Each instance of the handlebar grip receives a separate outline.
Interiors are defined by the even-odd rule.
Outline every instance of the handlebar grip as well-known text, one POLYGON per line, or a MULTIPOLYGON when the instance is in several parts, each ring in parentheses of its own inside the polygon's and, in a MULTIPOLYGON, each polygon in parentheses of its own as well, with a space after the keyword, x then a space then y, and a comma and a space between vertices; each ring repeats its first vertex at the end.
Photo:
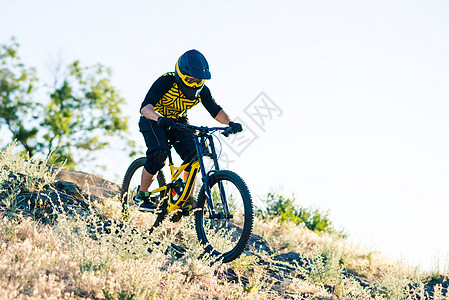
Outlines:
POLYGON ((223 131, 222 134, 226 137, 227 137, 234 132, 231 131, 233 130, 231 129, 233 128, 229 127, 223 131))

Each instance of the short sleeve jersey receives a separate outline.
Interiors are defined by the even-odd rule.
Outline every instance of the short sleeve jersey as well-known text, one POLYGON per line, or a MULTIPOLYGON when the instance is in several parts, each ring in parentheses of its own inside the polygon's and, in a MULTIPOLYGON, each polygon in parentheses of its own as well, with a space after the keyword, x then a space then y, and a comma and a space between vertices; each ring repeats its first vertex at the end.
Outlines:
POLYGON ((149 104, 153 105, 154 109, 165 117, 176 119, 186 116, 187 110, 201 102, 203 105, 214 119, 221 109, 221 108, 214 100, 208 87, 204 86, 199 95, 198 98, 192 100, 185 97, 179 88, 176 82, 175 74, 171 72, 163 75, 155 81, 149 90, 141 106, 141 108, 149 104))

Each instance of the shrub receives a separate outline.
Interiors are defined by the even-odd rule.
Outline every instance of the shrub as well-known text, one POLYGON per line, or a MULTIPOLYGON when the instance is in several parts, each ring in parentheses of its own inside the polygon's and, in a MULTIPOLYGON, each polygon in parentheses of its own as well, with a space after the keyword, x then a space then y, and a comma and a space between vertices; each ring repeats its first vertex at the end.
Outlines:
POLYGON ((13 153, 18 143, 12 143, 3 150, 0 149, 0 212, 3 212, 11 218, 14 218, 20 211, 20 207, 18 207, 17 196, 22 192, 33 192, 43 190, 45 186, 54 181, 56 176, 56 168, 52 169, 48 167, 46 160, 42 160, 30 158, 28 154, 22 154, 22 155, 13 153))
POLYGON ((266 209, 256 208, 256 215, 264 219, 278 217, 281 222, 286 221, 291 221, 298 225, 302 223, 309 229, 316 232, 336 233, 342 238, 346 237, 345 233, 341 231, 337 231, 333 226, 331 221, 328 216, 328 212, 324 213, 317 209, 313 209, 301 207, 295 204, 295 198, 289 198, 273 193, 268 193, 267 197, 262 200, 266 206, 266 209))

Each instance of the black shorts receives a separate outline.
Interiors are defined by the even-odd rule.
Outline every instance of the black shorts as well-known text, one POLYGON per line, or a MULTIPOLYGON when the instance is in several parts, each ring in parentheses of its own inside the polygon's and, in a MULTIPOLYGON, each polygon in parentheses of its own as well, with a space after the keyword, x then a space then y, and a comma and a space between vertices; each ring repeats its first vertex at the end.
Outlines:
MULTIPOLYGON (((156 121, 149 120, 142 116, 141 117, 139 123, 139 128, 145 140, 147 151, 146 153, 147 159, 151 159, 153 157, 152 152, 161 151, 168 154, 169 150, 168 141, 172 144, 174 148, 183 161, 193 156, 196 152, 193 134, 189 131, 185 130, 181 130, 173 128, 167 129, 158 125, 156 121)), ((149 173, 153 174, 161 169, 158 166, 156 171, 152 166, 152 162, 148 161, 146 168, 149 173)), ((186 124, 188 119, 182 118, 177 121, 186 124)))

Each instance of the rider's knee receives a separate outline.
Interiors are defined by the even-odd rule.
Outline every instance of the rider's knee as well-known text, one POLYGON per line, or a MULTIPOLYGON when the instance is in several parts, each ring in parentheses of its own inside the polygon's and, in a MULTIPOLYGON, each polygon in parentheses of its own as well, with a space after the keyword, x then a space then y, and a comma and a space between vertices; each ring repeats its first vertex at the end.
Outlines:
POLYGON ((162 150, 154 150, 147 153, 147 159, 144 166, 145 170, 149 173, 154 175, 155 174, 163 168, 168 155, 166 151, 162 150))
MULTIPOLYGON (((188 163, 189 163, 194 159, 196 155, 196 150, 194 149, 189 150, 185 151, 180 155, 183 160, 183 164, 188 163)), ((191 166, 188 166, 185 170, 185 171, 190 172, 191 168, 191 166)))

